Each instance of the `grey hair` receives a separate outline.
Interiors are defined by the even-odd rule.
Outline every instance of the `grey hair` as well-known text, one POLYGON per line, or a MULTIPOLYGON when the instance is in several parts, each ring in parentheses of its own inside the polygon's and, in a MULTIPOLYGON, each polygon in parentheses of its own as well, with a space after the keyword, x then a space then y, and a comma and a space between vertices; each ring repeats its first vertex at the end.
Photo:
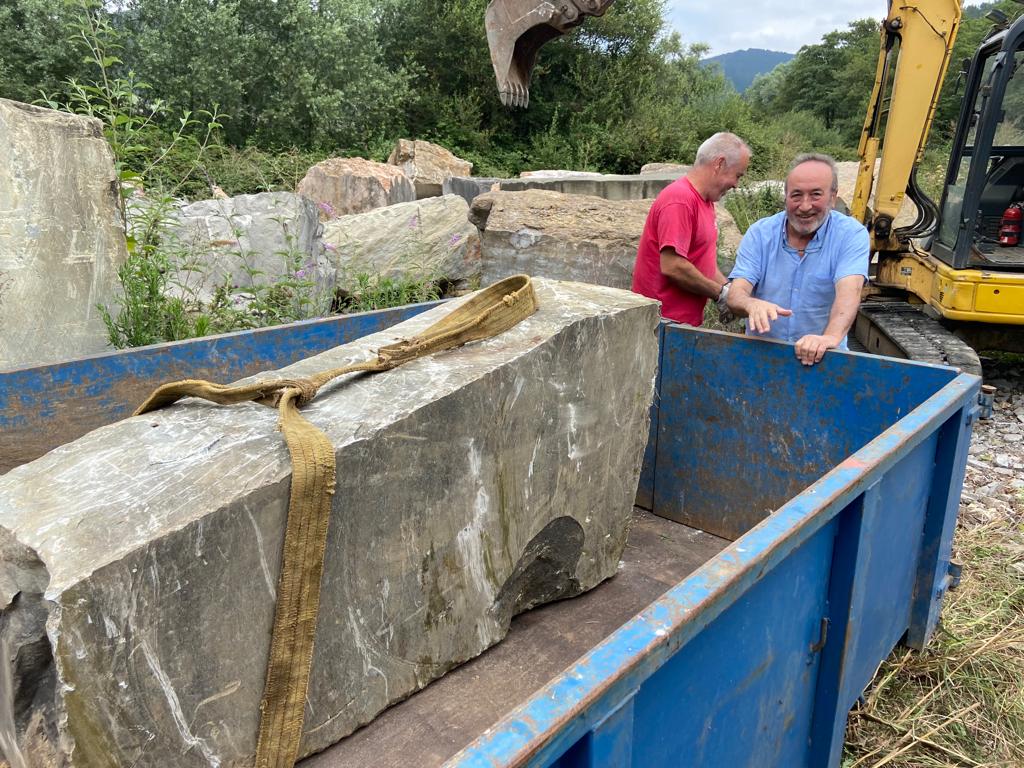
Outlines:
POLYGON ((751 151, 749 147, 744 141, 734 134, 729 132, 718 132, 704 141, 697 150, 695 161, 696 166, 708 165, 712 163, 719 157, 723 157, 729 167, 734 167, 740 163, 745 155, 750 155, 751 151))
POLYGON ((838 174, 836 161, 829 154, 809 152, 798 154, 794 159, 787 172, 787 180, 789 174, 799 166, 807 162, 819 162, 829 166, 832 173, 832 179, 831 192, 834 194, 838 192, 838 174))

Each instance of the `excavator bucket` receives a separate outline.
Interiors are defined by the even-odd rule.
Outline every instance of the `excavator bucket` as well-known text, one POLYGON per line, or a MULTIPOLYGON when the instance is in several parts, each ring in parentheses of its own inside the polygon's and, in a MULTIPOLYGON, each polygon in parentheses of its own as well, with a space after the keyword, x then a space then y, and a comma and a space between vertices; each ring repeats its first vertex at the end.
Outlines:
POLYGON ((548 41, 560 36, 583 22, 586 16, 601 16, 614 0, 491 0, 485 14, 486 29, 491 58, 497 81, 500 98, 505 106, 528 107, 531 74, 540 48, 548 41))

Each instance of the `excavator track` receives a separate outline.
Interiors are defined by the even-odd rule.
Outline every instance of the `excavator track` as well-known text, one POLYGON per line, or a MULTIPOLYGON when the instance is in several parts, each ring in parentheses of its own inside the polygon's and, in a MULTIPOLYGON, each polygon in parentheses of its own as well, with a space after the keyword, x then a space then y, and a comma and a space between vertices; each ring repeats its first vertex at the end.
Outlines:
POLYGON ((854 335, 867 352, 928 363, 947 365, 959 368, 965 372, 981 376, 982 370, 978 355, 970 346, 916 306, 904 301, 882 299, 865 301, 860 308, 854 330, 854 335))

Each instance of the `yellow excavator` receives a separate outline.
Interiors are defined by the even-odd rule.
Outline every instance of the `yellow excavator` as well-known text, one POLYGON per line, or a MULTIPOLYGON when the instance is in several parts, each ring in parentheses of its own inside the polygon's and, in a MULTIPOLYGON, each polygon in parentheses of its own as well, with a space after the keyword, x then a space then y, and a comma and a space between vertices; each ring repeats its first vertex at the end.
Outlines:
MULTIPOLYGON (((1024 55, 1024 16, 1011 23, 996 11, 991 16, 995 25, 971 59, 963 61, 961 110, 940 201, 937 205, 919 188, 916 177, 961 19, 960 0, 915 0, 891 3, 881 29, 881 43, 875 79, 859 146, 860 170, 850 212, 870 229, 873 255, 872 274, 855 330, 856 337, 869 351, 931 362, 947 363, 981 374, 976 348, 1024 352, 1024 77, 1015 78, 1024 55), (907 195, 918 211, 915 220, 898 227, 897 216, 907 195)), ((487 37, 502 103, 527 107, 531 72, 541 46, 593 16, 601 16, 615 0, 491 0, 486 12, 487 37)))

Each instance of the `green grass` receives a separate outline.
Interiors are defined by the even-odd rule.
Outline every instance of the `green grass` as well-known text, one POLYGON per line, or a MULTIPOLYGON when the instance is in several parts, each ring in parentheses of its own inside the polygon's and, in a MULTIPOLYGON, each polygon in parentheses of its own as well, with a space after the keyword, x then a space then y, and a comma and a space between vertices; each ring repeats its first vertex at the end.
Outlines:
POLYGON ((1024 766, 1024 523, 1004 520, 982 525, 962 524, 955 539, 954 558, 964 565, 962 585, 947 596, 941 627, 927 650, 921 653, 900 649, 881 665, 860 706, 851 712, 842 767, 947 768, 966 766, 1024 766))

